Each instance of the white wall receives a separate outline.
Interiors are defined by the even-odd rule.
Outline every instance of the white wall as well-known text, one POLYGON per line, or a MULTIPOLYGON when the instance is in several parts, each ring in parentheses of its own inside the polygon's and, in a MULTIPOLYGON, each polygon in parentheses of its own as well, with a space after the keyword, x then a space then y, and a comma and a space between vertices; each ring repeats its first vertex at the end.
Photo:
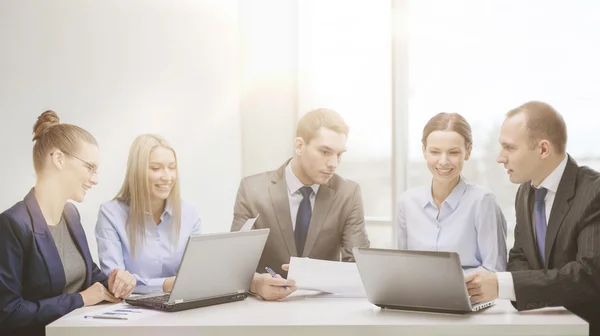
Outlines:
POLYGON ((97 252, 93 231, 99 205, 115 196, 124 177, 128 149, 133 139, 141 133, 156 132, 166 137, 178 152, 183 198, 200 208, 204 230, 210 232, 228 230, 231 223, 233 203, 241 175, 241 117, 239 112, 240 68, 238 12, 238 0, 185 0, 171 1, 149 0, 114 0, 92 1, 66 0, 4 0, 0 4, 0 141, 2 152, 0 175, 4 177, 0 201, 0 209, 6 209, 25 195, 35 182, 31 156, 31 131, 37 116, 46 109, 54 109, 64 122, 82 126, 96 136, 101 148, 100 183, 88 194, 84 203, 78 205, 93 256, 97 252))
POLYGON ((297 51, 298 47, 297 0, 240 0, 240 35, 242 62, 242 91, 240 108, 242 116, 243 158, 243 175, 246 176, 277 168, 293 155, 293 143, 297 118, 297 51))
POLYGON ((300 0, 298 6, 298 84, 298 103, 300 116, 312 109, 320 107, 332 108, 341 114, 350 127, 347 148, 336 173, 360 184, 366 218, 367 229, 372 247, 391 248, 395 242, 392 223, 393 204, 392 153, 392 40, 392 0, 365 0, 357 1, 335 0, 300 0))

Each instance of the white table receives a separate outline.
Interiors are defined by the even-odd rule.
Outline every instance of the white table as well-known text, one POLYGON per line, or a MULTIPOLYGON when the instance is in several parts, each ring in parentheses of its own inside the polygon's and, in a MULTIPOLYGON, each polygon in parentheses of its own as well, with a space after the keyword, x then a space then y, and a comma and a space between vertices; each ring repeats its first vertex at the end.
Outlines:
POLYGON ((318 298, 302 296, 295 296, 279 302, 267 302, 251 297, 243 301, 172 313, 154 312, 146 317, 135 320, 122 321, 90 319, 86 320, 68 317, 99 309, 96 307, 88 307, 77 310, 46 327, 46 336, 57 336, 85 335, 92 336, 144 336, 165 335, 176 336, 199 335, 258 335, 262 336, 315 335, 395 335, 503 335, 558 335, 565 336, 588 335, 588 323, 563 308, 552 308, 518 313, 508 301, 498 300, 496 305, 483 311, 465 315, 457 315, 383 310, 371 304, 365 298, 318 298))

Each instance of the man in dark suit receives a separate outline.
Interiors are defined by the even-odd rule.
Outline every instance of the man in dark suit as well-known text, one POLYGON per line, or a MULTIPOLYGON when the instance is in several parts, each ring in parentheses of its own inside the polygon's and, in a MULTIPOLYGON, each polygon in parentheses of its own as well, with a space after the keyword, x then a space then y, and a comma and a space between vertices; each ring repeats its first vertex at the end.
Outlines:
POLYGON ((590 323, 590 335, 600 335, 600 174, 587 167, 581 167, 565 152, 567 136, 566 126, 562 117, 548 104, 532 101, 510 111, 503 123, 500 136, 501 150, 498 160, 507 169, 511 182, 520 184, 515 201, 516 212, 515 243, 509 254, 508 272, 493 273, 485 271, 478 272, 467 277, 467 287, 472 301, 486 301, 498 298, 511 300, 518 311, 554 306, 563 306, 590 323))
MULTIPOLYGON (((353 261, 352 247, 369 247, 369 242, 365 228, 362 198, 359 185, 334 173, 346 148, 348 127, 337 112, 327 109, 317 109, 306 114, 299 120, 296 135, 294 157, 283 164, 279 169, 247 177, 241 181, 234 209, 234 217, 231 230, 238 232, 248 218, 259 216, 254 224, 254 228, 270 228, 270 233, 263 252, 251 290, 267 300, 277 300, 291 293, 280 286, 293 286, 293 282, 287 282, 282 279, 273 279, 268 273, 264 273, 267 266, 278 270, 290 261, 291 256, 336 261, 353 261)), ((283 269, 282 276, 286 277, 287 269, 283 269)))

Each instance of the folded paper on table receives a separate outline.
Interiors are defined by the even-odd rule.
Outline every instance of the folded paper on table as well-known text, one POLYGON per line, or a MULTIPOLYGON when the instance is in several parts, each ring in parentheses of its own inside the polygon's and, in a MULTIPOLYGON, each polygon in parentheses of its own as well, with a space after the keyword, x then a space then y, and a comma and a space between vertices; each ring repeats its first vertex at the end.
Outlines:
POLYGON ((356 264, 348 262, 339 262, 305 258, 292 257, 289 266, 288 279, 295 280, 297 289, 310 290, 335 294, 328 297, 366 297, 364 289, 356 264))

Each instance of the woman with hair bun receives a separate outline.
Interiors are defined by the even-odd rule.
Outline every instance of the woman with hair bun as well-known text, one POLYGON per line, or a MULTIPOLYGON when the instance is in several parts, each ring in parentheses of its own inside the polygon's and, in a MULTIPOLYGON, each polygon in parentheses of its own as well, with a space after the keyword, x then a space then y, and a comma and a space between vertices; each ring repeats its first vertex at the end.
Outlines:
POLYGON ((90 133, 78 126, 60 123, 55 111, 46 111, 40 115, 33 129, 34 133, 33 160, 37 178, 35 185, 22 201, 0 214, 0 244, 6 252, 0 260, 0 334, 23 332, 28 335, 44 335, 45 326, 55 320, 80 307, 94 305, 104 301, 117 302, 131 294, 135 286, 135 278, 126 271, 116 269, 107 277, 92 260, 79 213, 76 207, 67 200, 82 202, 88 190, 97 184, 97 172, 99 151, 96 140, 90 133))

